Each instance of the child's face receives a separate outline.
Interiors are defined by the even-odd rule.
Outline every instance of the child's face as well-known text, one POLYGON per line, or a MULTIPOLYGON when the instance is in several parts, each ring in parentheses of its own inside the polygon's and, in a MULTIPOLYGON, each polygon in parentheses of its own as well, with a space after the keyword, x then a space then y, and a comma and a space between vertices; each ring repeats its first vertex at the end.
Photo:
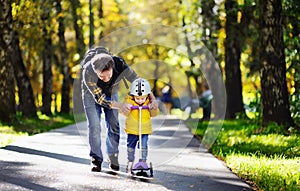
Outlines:
POLYGON ((134 96, 134 99, 136 103, 140 105, 144 103, 146 101, 147 97, 147 95, 145 96, 134 96))

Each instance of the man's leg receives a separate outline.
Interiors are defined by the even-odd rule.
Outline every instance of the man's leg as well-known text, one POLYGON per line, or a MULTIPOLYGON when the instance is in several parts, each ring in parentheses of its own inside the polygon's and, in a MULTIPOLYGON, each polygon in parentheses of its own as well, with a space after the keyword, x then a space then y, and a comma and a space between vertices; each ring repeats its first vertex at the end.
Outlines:
POLYGON ((84 95, 83 104, 84 104, 84 108, 87 120, 88 132, 88 137, 90 149, 90 156, 92 157, 91 161, 93 168, 92 166, 92 171, 101 171, 101 164, 103 160, 103 157, 101 149, 101 128, 100 121, 101 107, 97 104, 95 102, 93 98, 90 94, 89 95, 88 93, 84 95))
POLYGON ((203 120, 210 120, 211 112, 211 104, 208 104, 207 107, 203 108, 203 120))
POLYGON ((118 146, 119 148, 120 130, 120 129, 118 117, 118 110, 114 109, 112 109, 104 108, 105 116, 107 131, 106 143, 107 149, 107 153, 109 157, 110 161, 110 167, 115 170, 119 170, 118 155, 119 151, 118 146))

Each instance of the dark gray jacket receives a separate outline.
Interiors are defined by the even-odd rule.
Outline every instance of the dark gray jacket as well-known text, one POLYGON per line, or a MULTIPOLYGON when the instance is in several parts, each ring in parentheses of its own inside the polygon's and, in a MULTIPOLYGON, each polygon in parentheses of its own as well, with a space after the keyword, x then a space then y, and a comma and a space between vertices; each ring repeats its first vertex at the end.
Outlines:
POLYGON ((86 67, 83 69, 82 74, 82 88, 85 90, 89 90, 90 93, 94 96, 95 102, 99 103, 98 102, 98 99, 105 93, 106 97, 111 98, 112 93, 113 90, 117 90, 117 87, 121 80, 125 78, 129 81, 131 82, 135 80, 137 78, 137 74, 128 66, 122 58, 115 56, 113 56, 114 64, 113 70, 113 74, 111 79, 109 82, 105 82, 99 79, 97 75, 94 71, 92 67, 91 62, 87 63, 86 67))

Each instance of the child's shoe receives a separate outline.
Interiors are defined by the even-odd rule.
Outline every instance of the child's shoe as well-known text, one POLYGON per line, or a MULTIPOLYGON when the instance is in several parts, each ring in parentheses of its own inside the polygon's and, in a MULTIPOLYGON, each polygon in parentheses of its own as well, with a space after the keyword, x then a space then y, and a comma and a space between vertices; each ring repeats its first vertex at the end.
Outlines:
POLYGON ((133 164, 133 162, 128 162, 127 165, 126 169, 126 173, 128 173, 133 174, 132 170, 133 164))

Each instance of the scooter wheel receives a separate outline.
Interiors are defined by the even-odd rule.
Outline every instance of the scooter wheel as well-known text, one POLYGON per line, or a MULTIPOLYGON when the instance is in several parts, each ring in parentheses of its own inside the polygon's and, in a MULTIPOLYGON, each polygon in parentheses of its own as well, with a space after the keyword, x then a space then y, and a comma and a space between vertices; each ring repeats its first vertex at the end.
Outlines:
POLYGON ((147 173, 142 171, 141 172, 137 172, 136 175, 139 176, 144 177, 148 177, 147 173))
POLYGON ((150 164, 150 177, 153 177, 153 167, 151 161, 150 164))

